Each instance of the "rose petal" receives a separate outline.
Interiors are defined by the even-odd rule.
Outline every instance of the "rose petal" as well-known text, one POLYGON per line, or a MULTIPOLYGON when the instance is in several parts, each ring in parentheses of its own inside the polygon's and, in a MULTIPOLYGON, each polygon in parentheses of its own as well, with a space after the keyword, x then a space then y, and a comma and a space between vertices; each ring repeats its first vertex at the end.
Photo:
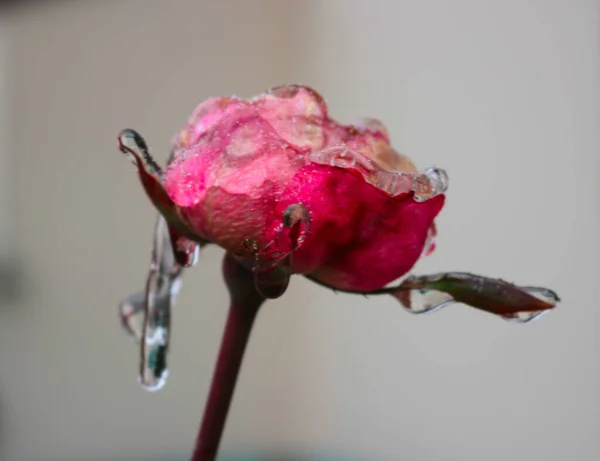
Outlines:
POLYGON ((322 97, 312 89, 297 85, 290 85, 276 88, 252 101, 253 106, 257 108, 260 115, 271 124, 284 140, 299 149, 321 149, 325 144, 326 134, 323 128, 323 122, 327 116, 327 107, 322 97))
POLYGON ((292 254, 292 271, 299 273, 311 273, 312 277, 336 288, 366 291, 378 288, 403 275, 412 267, 423 251, 429 227, 445 201, 442 195, 421 203, 415 202, 410 194, 397 197, 391 197, 365 181, 361 175, 350 170, 322 165, 309 165, 298 171, 278 202, 275 215, 266 228, 272 230, 286 207, 294 203, 301 203, 310 211, 311 227, 302 246, 292 254))
MULTIPOLYGON (((274 213, 266 224, 266 240, 276 242, 288 235, 288 231, 283 231, 283 236, 278 235, 281 221, 287 208, 295 204, 302 204, 310 214, 310 229, 301 245, 291 256, 291 266, 294 273, 311 273, 323 264, 340 248, 351 243, 355 231, 354 216, 360 203, 353 194, 354 187, 364 181, 344 169, 312 164, 300 169, 293 177, 275 204, 274 213)), ((264 252, 265 256, 286 250, 276 246, 267 248, 264 252)))
POLYGON ((226 115, 239 108, 248 105, 248 102, 232 97, 215 97, 207 100, 198 105, 188 120, 185 126, 175 138, 173 142, 175 149, 185 149, 197 143, 201 136, 209 130, 216 124, 226 115))
POLYGON ((444 196, 440 195, 425 202, 418 203, 407 197, 395 202, 389 199, 386 204, 372 197, 373 209, 363 211, 360 221, 362 233, 355 242, 310 276, 334 288, 352 290, 363 292, 374 290, 382 287, 405 274, 414 266, 423 251, 429 227, 443 206, 444 196))
POLYGON ((259 245, 264 245, 264 224, 271 215, 277 198, 299 167, 296 163, 299 153, 280 138, 272 126, 257 113, 256 109, 250 106, 241 106, 222 117, 195 145, 178 155, 170 164, 165 175, 165 187, 169 196, 180 208, 180 213, 200 235, 236 254, 242 252, 244 239, 256 239, 259 245))

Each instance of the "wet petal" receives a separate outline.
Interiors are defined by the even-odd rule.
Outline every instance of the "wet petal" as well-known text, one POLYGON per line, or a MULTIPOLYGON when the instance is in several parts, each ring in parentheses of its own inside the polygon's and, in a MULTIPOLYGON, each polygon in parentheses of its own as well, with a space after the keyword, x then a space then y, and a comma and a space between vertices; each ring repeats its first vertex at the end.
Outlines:
POLYGON ((327 148, 318 152, 311 152, 308 157, 311 162, 320 164, 334 166, 339 168, 355 170, 361 174, 367 182, 389 195, 396 196, 413 192, 416 200, 423 201, 445 193, 448 187, 448 177, 445 171, 436 167, 429 168, 421 173, 385 170, 373 160, 359 151, 350 148, 344 145, 340 145, 327 148))
POLYGON ((165 218, 173 232, 180 236, 192 241, 205 243, 206 239, 196 234, 187 221, 181 216, 179 207, 169 196, 163 184, 163 179, 164 173, 160 167, 151 156, 147 145, 143 137, 133 130, 129 129, 125 129, 118 135, 118 145, 121 152, 129 156, 132 162, 136 167, 139 177, 147 195, 161 215, 165 218))
POLYGON ((247 107, 225 117, 199 143, 174 159, 167 169, 165 180, 165 186, 170 198, 180 207, 180 214, 198 234, 236 254, 240 254, 244 239, 249 238, 257 241, 261 246, 265 246, 264 226, 268 216, 272 215, 274 206, 279 196, 299 167, 297 163, 298 152, 282 140, 272 126, 257 114, 253 107, 247 107), (240 124, 240 116, 245 122, 240 124))
POLYGON ((323 128, 323 122, 327 115, 327 107, 322 97, 312 89, 298 85, 289 85, 272 89, 267 93, 254 99, 252 103, 258 110, 261 116, 273 126, 281 138, 295 147, 301 149, 310 149, 315 150, 320 149, 325 145, 326 133, 323 128))
POLYGON ((351 242, 356 229, 353 220, 357 207, 356 202, 352 195, 352 190, 357 178, 345 170, 318 165, 309 165, 299 170, 294 176, 275 204, 275 211, 265 225, 267 240, 275 242, 274 250, 270 247, 265 250, 267 254, 277 251, 284 252, 292 249, 288 234, 290 229, 282 229, 282 220, 285 214, 292 206, 300 204, 310 214, 310 229, 303 234, 302 243, 290 256, 290 263, 294 273, 309 273, 317 269, 329 259, 338 249, 351 242), (278 249, 281 245, 284 249, 278 249))
POLYGON ((363 210, 358 216, 360 232, 351 245, 339 252, 311 275, 322 282, 339 289, 349 289, 364 292, 379 288, 404 275, 412 268, 421 255, 425 246, 428 228, 443 206, 445 196, 438 196, 433 199, 419 204, 410 198, 394 202, 379 200, 375 197, 371 197, 372 208, 363 210))
POLYGON ((302 246, 291 254, 293 272, 306 273, 336 288, 347 288, 365 291, 378 288, 401 276, 413 266, 423 250, 432 221, 442 207, 444 199, 442 195, 419 204, 408 194, 396 197, 391 197, 365 181, 361 174, 352 170, 322 165, 309 165, 298 171, 277 203, 277 211, 271 223, 267 223, 266 229, 275 229, 285 209, 292 204, 301 203, 310 213, 310 229, 302 246))
POLYGON ((186 149, 196 144, 200 138, 222 119, 226 115, 240 107, 249 105, 247 102, 234 97, 215 97, 207 100, 198 105, 190 117, 186 125, 176 136, 173 141, 173 145, 175 149, 186 149))
POLYGON ((295 266, 292 262, 293 253, 303 245, 309 235, 312 220, 310 212, 303 204, 295 203, 290 205, 278 216, 275 213, 275 221, 279 220, 279 224, 267 224, 267 242, 265 246, 261 248, 257 248, 258 265, 269 267, 278 265, 282 263, 287 267, 295 266))

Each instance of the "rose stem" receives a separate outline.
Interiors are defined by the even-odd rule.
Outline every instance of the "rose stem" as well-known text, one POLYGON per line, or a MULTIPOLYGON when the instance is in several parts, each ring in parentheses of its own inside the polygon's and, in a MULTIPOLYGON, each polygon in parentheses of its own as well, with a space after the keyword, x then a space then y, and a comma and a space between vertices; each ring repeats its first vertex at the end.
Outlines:
POLYGON ((265 299, 256 289, 252 272, 235 261, 230 255, 226 254, 223 263, 223 273, 230 295, 230 307, 214 372, 212 382, 191 461, 213 461, 216 457, 243 357, 254 322, 259 309, 265 299))

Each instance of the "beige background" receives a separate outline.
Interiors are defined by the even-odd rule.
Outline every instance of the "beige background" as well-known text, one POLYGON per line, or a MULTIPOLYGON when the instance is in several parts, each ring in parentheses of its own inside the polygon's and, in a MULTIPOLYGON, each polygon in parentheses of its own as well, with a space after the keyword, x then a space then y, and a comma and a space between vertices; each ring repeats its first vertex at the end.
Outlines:
POLYGON ((125 126, 139 129, 162 160, 172 135, 200 100, 219 93, 251 96, 277 83, 308 83, 324 94, 334 115, 344 121, 371 115, 386 120, 396 147, 412 156, 420 167, 441 164, 451 175, 448 203, 439 221, 440 235, 437 252, 418 266, 419 271, 466 270, 555 288, 564 299, 560 309, 529 326, 517 326, 461 306, 421 318, 408 315, 392 300, 336 295, 297 278, 287 295, 264 308, 251 343, 223 442, 225 452, 273 450, 282 453, 327 453, 358 460, 471 460, 592 461, 600 459, 600 310, 598 306, 598 187, 600 52, 599 5, 594 0, 400 1, 141 1, 48 2, 2 18, 2 39, 11 38, 2 103, 9 135, 1 143, 6 182, 2 193, 15 237, 10 246, 20 250, 27 278, 22 300, 0 307, 0 458, 7 461, 160 460, 189 453, 203 406, 225 313, 226 293, 219 276, 220 249, 210 248, 187 278, 176 310, 170 381, 164 391, 151 395, 140 390, 135 380, 136 351, 119 328, 115 306, 122 296, 142 286, 148 260, 154 214, 129 163, 116 151, 116 133, 125 126))

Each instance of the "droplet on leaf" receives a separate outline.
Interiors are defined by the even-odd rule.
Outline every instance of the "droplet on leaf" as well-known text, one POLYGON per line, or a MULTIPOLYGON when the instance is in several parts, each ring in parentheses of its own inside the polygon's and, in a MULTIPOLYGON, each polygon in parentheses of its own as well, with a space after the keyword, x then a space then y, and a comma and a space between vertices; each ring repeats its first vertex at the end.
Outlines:
POLYGON ((559 298, 555 292, 549 289, 541 287, 520 287, 502 280, 485 277, 467 273, 453 272, 423 276, 412 276, 404 280, 399 286, 379 291, 387 292, 396 298, 408 309, 414 313, 424 313, 434 311, 454 303, 462 303, 502 317, 508 320, 524 323, 530 322, 557 305, 559 298))
POLYGON ((405 290, 399 291, 394 295, 408 311, 414 314, 422 314, 436 311, 441 308, 453 303, 455 302, 452 297, 446 293, 433 290, 412 289, 414 290, 405 290))

